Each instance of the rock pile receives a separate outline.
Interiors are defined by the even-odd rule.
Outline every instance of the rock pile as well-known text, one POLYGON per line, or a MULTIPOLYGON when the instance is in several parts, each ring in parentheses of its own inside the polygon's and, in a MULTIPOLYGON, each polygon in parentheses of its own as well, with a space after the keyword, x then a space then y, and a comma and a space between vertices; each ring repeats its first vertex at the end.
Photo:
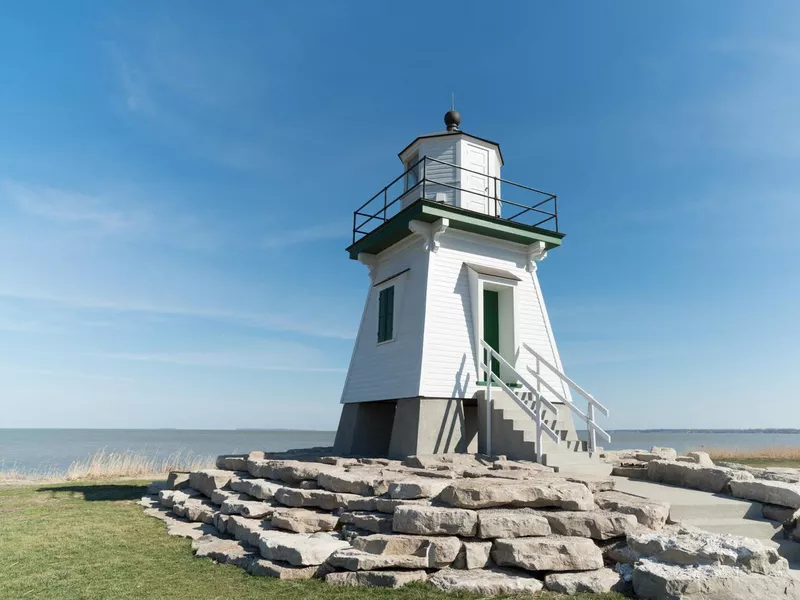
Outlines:
MULTIPOLYGON (((543 589, 569 594, 618 590, 654 599, 800 598, 799 582, 789 577, 787 561, 755 540, 715 534, 669 524, 669 506, 613 490, 613 480, 586 476, 561 476, 538 464, 472 455, 417 456, 401 461, 308 455, 252 453, 248 455, 218 457, 217 469, 170 475, 166 488, 142 499, 146 512, 167 522, 169 534, 191 537, 196 555, 243 568, 253 575, 293 579, 320 578, 332 585, 390 587, 425 581, 441 590, 485 594, 533 594, 543 589)), ((792 494, 747 487, 740 492, 792 503, 792 494)), ((705 470, 708 465, 668 459, 654 449, 642 463, 692 464, 705 470)), ((774 506, 782 518, 796 520, 798 510, 774 506)))
POLYGON ((253 453, 249 455, 218 457, 217 469, 172 475, 165 490, 143 499, 147 513, 165 520, 172 534, 192 537, 195 554, 241 567, 252 574, 290 579, 323 577, 328 584, 393 587, 424 580, 441 589, 489 594, 532 593, 545 588, 566 593, 609 591, 629 586, 604 552, 608 545, 638 531, 653 532, 665 526, 670 507, 615 491, 611 479, 586 476, 562 477, 535 463, 469 455, 415 456, 402 461, 253 453))

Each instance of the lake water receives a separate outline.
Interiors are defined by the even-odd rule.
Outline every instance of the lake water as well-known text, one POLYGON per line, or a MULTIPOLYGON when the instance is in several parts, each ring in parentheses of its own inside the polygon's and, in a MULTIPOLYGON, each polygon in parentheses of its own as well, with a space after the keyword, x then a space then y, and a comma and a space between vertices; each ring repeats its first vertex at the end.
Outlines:
MULTIPOLYGON (((187 452, 198 455, 212 455, 248 452, 252 450, 279 451, 295 448, 333 445, 335 431, 251 430, 156 430, 0 429, 0 470, 12 468, 23 470, 64 470, 74 461, 83 459, 100 450, 111 452, 135 451, 151 456, 167 456, 177 452, 187 452)), ((649 448, 653 446, 668 446, 682 452, 705 448, 759 448, 783 446, 800 447, 800 434, 748 433, 692 433, 673 431, 652 432, 612 431, 612 443, 604 445, 608 449, 649 448)))

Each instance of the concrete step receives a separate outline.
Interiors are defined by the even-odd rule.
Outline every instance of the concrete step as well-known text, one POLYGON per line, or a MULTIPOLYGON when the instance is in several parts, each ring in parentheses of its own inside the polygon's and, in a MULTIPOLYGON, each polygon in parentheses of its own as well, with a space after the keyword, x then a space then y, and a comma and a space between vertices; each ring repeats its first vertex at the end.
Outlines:
POLYGON ((600 462, 598 453, 578 452, 545 452, 542 458, 542 464, 552 467, 575 466, 605 464, 600 462))
POLYGON ((760 520, 741 518, 716 518, 714 519, 697 519, 681 521, 682 523, 715 533, 724 533, 746 537, 750 537, 762 540, 772 540, 777 536, 782 539, 784 533, 780 524, 762 519, 760 520))
POLYGON ((758 520, 762 518, 762 508, 761 504, 710 493, 641 480, 628 479, 623 477, 614 477, 617 489, 624 492, 655 500, 669 503, 671 507, 670 517, 673 521, 682 522, 704 519, 729 518, 749 518, 758 520))
POLYGON ((762 518, 762 504, 733 498, 726 496, 671 486, 640 480, 635 480, 614 476, 615 488, 619 491, 658 501, 666 502, 671 505, 670 520, 699 528, 714 533, 724 533, 754 538, 766 545, 774 548, 796 568, 800 569, 800 544, 784 538, 781 524, 762 518))

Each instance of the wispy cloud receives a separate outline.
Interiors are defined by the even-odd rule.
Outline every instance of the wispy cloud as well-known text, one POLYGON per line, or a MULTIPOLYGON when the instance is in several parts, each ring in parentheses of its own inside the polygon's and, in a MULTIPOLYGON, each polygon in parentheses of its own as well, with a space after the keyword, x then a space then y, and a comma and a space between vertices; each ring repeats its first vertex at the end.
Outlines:
POLYGON ((346 373, 346 368, 336 367, 324 367, 300 364, 274 363, 278 358, 271 353, 265 355, 260 353, 246 352, 169 352, 165 353, 111 353, 100 355, 105 358, 129 361, 158 363, 197 367, 231 368, 249 370, 269 372, 346 373))
POLYGON ((0 315, 0 331, 19 333, 56 333, 61 331, 59 329, 35 321, 15 320, 5 319, 0 315))
POLYGON ((27 374, 39 377, 49 377, 63 379, 73 379, 102 382, 104 381, 113 382, 133 383, 137 380, 129 377, 110 375, 106 375, 95 373, 88 373, 73 371, 64 371, 47 369, 31 368, 15 365, 3 365, 3 370, 11 373, 15 375, 20 374, 27 374))
POLYGON ((197 307, 140 302, 105 299, 39 295, 0 289, 0 297, 49 303, 79 309, 137 313, 179 317, 198 318, 230 322, 246 326, 276 331, 299 333, 312 336, 347 340, 354 339, 356 333, 348 327, 338 327, 327 322, 312 321, 305 317, 273 313, 260 313, 203 307, 197 307))
POLYGON ((262 247, 269 249, 275 249, 310 242, 338 239, 343 239, 347 237, 348 231, 346 225, 340 222, 334 223, 320 224, 302 228, 285 231, 279 231, 271 234, 262 241, 262 247))
POLYGON ((144 217, 131 214, 113 206, 107 201, 101 198, 67 190, 41 185, 28 184, 8 179, 0 179, 0 198, 12 204, 24 214, 55 221, 82 223, 88 224, 106 232, 118 232, 139 226, 144 217))

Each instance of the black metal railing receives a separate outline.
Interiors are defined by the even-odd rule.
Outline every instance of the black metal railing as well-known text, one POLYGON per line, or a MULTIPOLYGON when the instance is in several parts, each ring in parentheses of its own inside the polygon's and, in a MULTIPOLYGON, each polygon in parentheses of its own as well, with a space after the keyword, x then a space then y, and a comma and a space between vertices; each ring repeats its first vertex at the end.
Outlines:
POLYGON ((501 219, 558 232, 557 196, 537 189, 426 156, 423 157, 382 189, 353 213, 353 243, 372 232, 412 203, 421 199, 432 200, 463 207, 470 202, 479 202, 478 212, 501 219), (530 194, 528 198, 534 197, 530 205, 512 201, 500 194, 501 184, 504 190, 511 187, 515 194, 530 194), (464 185, 470 175, 479 177, 472 182, 480 186, 485 181, 486 185, 483 191, 474 185, 464 185), (511 207, 512 216, 501 216, 504 207, 511 207), (447 177, 448 181, 438 180, 443 176, 447 177))

